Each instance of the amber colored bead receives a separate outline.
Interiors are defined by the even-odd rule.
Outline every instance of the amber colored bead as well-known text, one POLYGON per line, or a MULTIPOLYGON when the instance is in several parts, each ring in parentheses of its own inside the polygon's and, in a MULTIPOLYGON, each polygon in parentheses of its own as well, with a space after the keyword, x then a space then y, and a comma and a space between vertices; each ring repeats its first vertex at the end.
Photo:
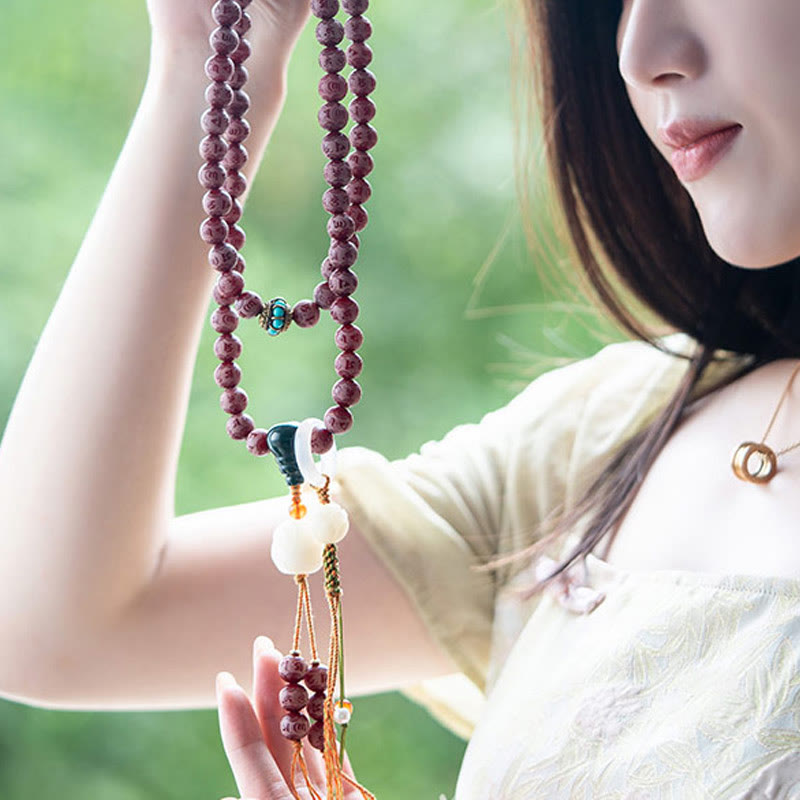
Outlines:
POLYGON ((333 444, 333 434, 324 427, 315 427, 312 432, 311 437, 311 449, 313 454, 321 455, 329 451, 333 444))
POLYGON ((249 434, 255 427, 253 419, 248 414, 240 414, 235 416, 231 416, 226 423, 226 429, 230 437, 236 440, 246 439, 249 434))
POLYGON ((249 452, 257 456, 264 456, 270 453, 270 449, 267 441, 268 431, 264 429, 254 429, 249 433, 246 441, 246 445, 249 452))
POLYGON ((292 683, 283 687, 279 693, 279 701, 282 708, 287 711, 293 711, 298 712, 306 706, 309 698, 308 692, 305 687, 297 683, 292 683))
POLYGON ((238 365, 234 362, 226 362, 219 363, 214 372, 215 383, 222 388, 232 388, 238 385, 241 379, 242 372, 238 365))
POLYGON ((348 407, 357 404, 361 398, 362 392, 360 385, 356 381, 349 379, 341 379, 334 384, 331 392, 334 402, 342 406, 348 407))
POLYGON ((345 33, 345 28, 343 24, 335 19, 323 19, 316 25, 315 34, 318 43, 326 47, 331 47, 337 45, 343 40, 345 33))
POLYGON ((354 378, 359 375, 362 369, 363 363, 362 359, 357 353, 349 351, 343 351, 335 358, 334 366, 337 373, 341 378, 350 379, 354 378))
POLYGON ((310 717, 316 720, 323 720, 324 714, 324 704, 326 697, 325 692, 317 692, 311 696, 307 704, 306 710, 310 717))
POLYGON ((289 712, 281 718, 280 725, 281 734, 287 739, 299 741, 307 735, 310 725, 308 718, 304 715, 296 712, 289 712))
MULTIPOLYGON (((234 334, 227 333, 219 336, 214 343, 214 353, 218 359, 232 361, 239 357, 242 351, 242 341, 234 334)), ((345 354, 340 354, 338 358, 345 354)))
POLYGON ((332 433, 336 434, 345 432, 351 428, 353 423, 353 417, 351 412, 347 408, 337 405, 330 408, 326 411, 323 419, 326 426, 332 433))
POLYGON ((308 669, 308 663, 298 654, 294 652, 281 657, 278 668, 280 676, 289 683, 298 683, 302 681, 308 669))
POLYGON ((310 691, 315 692, 324 692, 327 686, 328 672, 327 666, 319 663, 312 662, 304 678, 304 682, 310 691))
POLYGON ((321 721, 315 721, 310 727, 307 735, 309 743, 316 749, 324 752, 324 723, 321 721))
POLYGON ((320 67, 328 73, 340 72, 347 64, 347 57, 345 51, 336 47, 326 47, 320 53, 318 60, 320 67))
POLYGON ((361 16, 354 16, 346 20, 344 27, 345 34, 348 39, 353 42, 362 42, 369 38, 372 34, 372 28, 371 23, 367 17, 361 16))
POLYGON ((248 397, 245 391, 239 387, 235 387, 230 389, 226 389, 220 396, 220 403, 222 410, 226 413, 235 415, 240 414, 245 410, 248 404, 248 397))
POLYGON ((363 342, 363 333, 359 327, 351 324, 347 324, 338 328, 334 335, 335 344, 340 350, 347 351, 354 351, 360 348, 363 342))

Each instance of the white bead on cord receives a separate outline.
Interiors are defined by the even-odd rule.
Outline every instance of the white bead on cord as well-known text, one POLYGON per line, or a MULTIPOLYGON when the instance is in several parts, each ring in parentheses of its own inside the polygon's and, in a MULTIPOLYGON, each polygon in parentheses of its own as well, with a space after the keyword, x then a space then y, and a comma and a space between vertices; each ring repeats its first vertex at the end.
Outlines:
MULTIPOLYGON (((349 520, 346 510, 337 503, 330 502, 313 507, 300 520, 291 517, 278 525, 273 533, 271 556, 278 570, 285 574, 312 574, 322 567, 324 546, 337 543, 346 537, 349 527, 349 520)), ((325 476, 332 478, 336 471, 335 442, 329 451, 322 456, 320 464, 324 471, 320 472, 313 459, 310 444, 310 438, 314 427, 323 425, 321 420, 310 418, 300 423, 295 434, 295 454, 298 465, 306 482, 321 486, 325 485, 325 476)))

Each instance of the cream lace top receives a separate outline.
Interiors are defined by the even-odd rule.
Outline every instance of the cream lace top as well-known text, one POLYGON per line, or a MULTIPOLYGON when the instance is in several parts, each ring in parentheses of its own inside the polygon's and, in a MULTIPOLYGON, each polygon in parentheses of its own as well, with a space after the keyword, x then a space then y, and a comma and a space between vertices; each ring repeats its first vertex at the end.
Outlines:
MULTIPOLYGON (((470 739, 456 789, 455 800, 635 800, 711 798, 719 800, 800 800, 800 580, 742 575, 719 576, 671 570, 633 571, 620 569, 590 554, 549 590, 522 603, 512 590, 532 584, 537 564, 518 564, 491 574, 469 568, 485 556, 514 552, 531 542, 535 525, 563 500, 569 506, 615 451, 664 406, 688 364, 637 340, 607 345, 593 356, 544 373, 505 406, 474 424, 461 425, 407 458, 391 462, 366 447, 340 450, 336 488, 356 523, 413 598, 421 617, 462 672, 405 690, 451 729, 470 739)), ((712 385, 743 365, 741 359, 710 364, 700 384, 712 385)), ((661 338, 670 349, 690 354, 695 342, 678 332, 661 338)), ((574 531, 552 556, 564 555, 580 537, 574 531)), ((431 800, 443 787, 432 787, 431 800)))

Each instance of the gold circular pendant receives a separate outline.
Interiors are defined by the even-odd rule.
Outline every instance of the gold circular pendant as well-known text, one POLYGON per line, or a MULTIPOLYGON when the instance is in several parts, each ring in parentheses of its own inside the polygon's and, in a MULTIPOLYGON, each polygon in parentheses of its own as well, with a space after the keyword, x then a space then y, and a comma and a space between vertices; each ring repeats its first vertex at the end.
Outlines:
POLYGON ((749 441, 741 444, 734 453, 732 464, 732 468, 735 475, 744 481, 756 483, 767 483, 772 479, 777 471, 777 458, 773 450, 764 444, 749 441), (755 462, 755 468, 753 471, 753 465, 751 461, 755 462))

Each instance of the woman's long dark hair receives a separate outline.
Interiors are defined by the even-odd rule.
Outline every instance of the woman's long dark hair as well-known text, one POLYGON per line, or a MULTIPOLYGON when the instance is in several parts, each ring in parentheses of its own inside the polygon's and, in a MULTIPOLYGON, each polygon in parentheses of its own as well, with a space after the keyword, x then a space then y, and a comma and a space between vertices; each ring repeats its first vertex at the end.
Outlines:
MULTIPOLYGON (((687 371, 671 399, 651 423, 625 443, 572 508, 556 519, 549 534, 524 551, 529 555, 589 517, 580 543, 534 591, 590 550, 615 527, 632 502, 647 471, 688 408, 689 397, 718 348, 754 356, 745 369, 729 377, 726 383, 777 358, 800 358, 800 258, 768 269, 744 269, 725 262, 711 249, 690 196, 644 132, 630 104, 618 67, 616 39, 621 0, 514 0, 511 26, 515 73, 529 79, 533 90, 518 95, 529 117, 539 115, 552 190, 579 273, 604 311, 634 338, 671 353, 631 312, 622 291, 673 330, 686 332, 699 343, 693 355, 671 354, 689 360, 687 371), (522 44, 513 42, 521 32, 522 44)), ((525 218, 530 226, 528 183, 526 172, 518 183, 525 218)))

